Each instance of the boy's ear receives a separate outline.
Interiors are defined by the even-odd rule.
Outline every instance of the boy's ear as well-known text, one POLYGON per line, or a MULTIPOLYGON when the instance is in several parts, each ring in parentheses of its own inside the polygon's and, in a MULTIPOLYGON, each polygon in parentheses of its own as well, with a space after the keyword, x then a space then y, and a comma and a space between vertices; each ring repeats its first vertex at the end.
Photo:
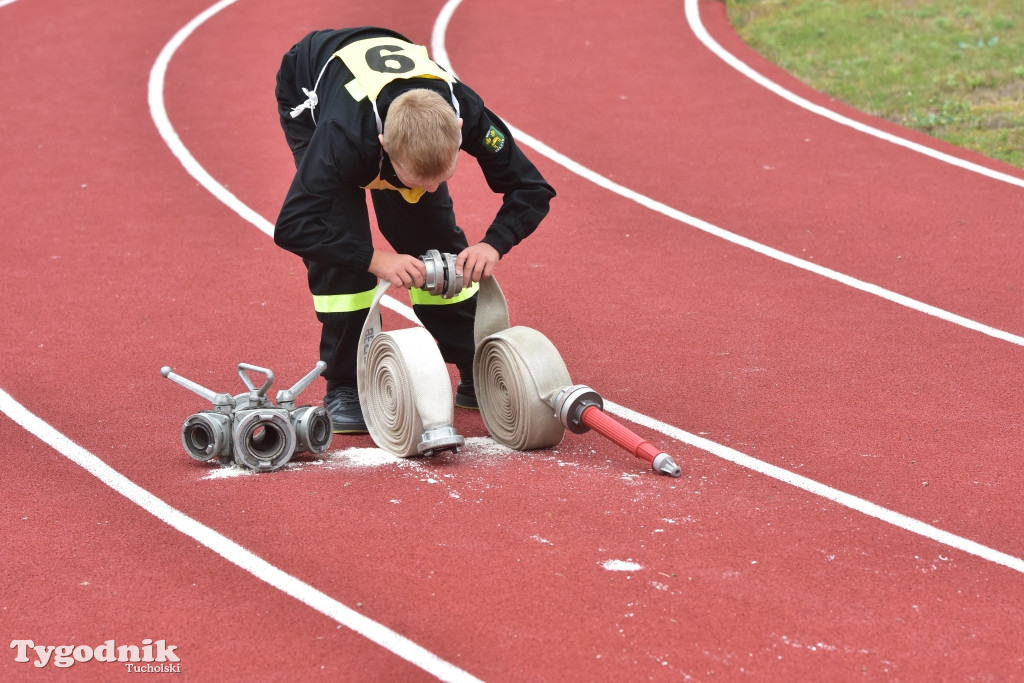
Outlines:
MULTIPOLYGON (((379 134, 378 137, 380 143, 385 152, 387 152, 387 150, 385 140, 383 134, 379 134)), ((460 121, 461 123, 461 118, 460 121)))
POLYGON ((458 119, 457 117, 457 121, 459 129, 461 129, 463 126, 463 120, 460 116, 458 119))

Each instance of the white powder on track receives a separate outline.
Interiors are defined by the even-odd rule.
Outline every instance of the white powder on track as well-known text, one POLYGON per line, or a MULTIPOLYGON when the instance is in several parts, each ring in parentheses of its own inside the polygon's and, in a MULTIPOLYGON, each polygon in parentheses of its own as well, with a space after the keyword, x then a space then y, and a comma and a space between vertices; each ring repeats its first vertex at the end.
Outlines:
POLYGON ((328 453, 328 467, 366 468, 387 466, 410 467, 420 467, 421 463, 416 460, 401 458, 379 448, 351 448, 328 453))
POLYGON ((218 467, 202 478, 205 480, 212 480, 248 476, 253 476, 258 473, 235 464, 218 467))
POLYGON ((637 571, 643 569, 643 566, 630 560, 608 560, 602 563, 603 568, 609 571, 623 571, 627 572, 632 571, 637 571))
MULTIPOLYGON (((401 458, 379 448, 348 448, 325 453, 322 458, 312 461, 293 461, 284 466, 283 470, 298 470, 314 467, 325 467, 329 469, 352 468, 369 468, 390 466, 408 468, 421 467, 425 461, 419 458, 401 458)), ((517 452, 498 443, 489 437, 471 437, 466 439, 464 451, 472 455, 488 458, 513 454, 517 452)), ((255 471, 233 464, 217 467, 201 478, 205 480, 214 480, 257 475, 255 471)))
POLYGON ((484 436, 485 437, 470 437, 466 439, 465 448, 473 454, 483 456, 495 456, 510 455, 518 452, 493 440, 492 438, 484 436))

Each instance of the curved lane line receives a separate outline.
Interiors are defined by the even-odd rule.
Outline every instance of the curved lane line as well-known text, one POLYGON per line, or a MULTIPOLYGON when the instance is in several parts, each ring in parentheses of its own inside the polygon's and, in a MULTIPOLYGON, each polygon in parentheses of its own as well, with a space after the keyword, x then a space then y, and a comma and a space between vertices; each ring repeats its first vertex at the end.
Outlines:
MULTIPOLYGON (((179 31, 161 51, 151 70, 148 88, 148 100, 152 118, 162 138, 190 175, 219 200, 261 231, 273 239, 274 225, 247 205, 211 176, 184 145, 170 121, 166 110, 164 98, 164 86, 168 65, 178 49, 191 34, 206 21, 238 0, 222 0, 197 16, 179 31)), ((389 295, 385 295, 381 303, 411 321, 420 324, 413 309, 389 295)))
POLYGON ((895 135, 842 115, 823 106, 814 103, 781 86, 755 70, 728 51, 709 34, 702 21, 699 6, 699 0, 685 0, 685 14, 691 29, 699 40, 712 52, 729 65, 751 80, 790 102, 806 110, 863 133, 894 144, 957 167, 1003 182, 1024 188, 1024 180, 957 157, 895 135))
MULTIPOLYGON (((138 488, 149 497, 140 501, 127 496, 151 512, 147 505, 155 501, 202 529, 203 539, 173 525, 260 579, 298 599, 304 603, 415 665, 445 681, 477 681, 475 677, 447 662, 403 636, 364 616, 271 565, 228 539, 192 520, 138 488)), ((148 91, 149 106, 154 123, 168 146, 190 175, 228 207, 269 236, 273 238, 274 226, 214 179, 199 163, 181 141, 167 115, 163 92, 167 68, 176 51, 197 28, 237 0, 222 0, 198 15, 175 34, 161 51, 151 70, 148 91)), ((411 308, 389 297, 392 308, 414 321, 418 322, 411 308)))
MULTIPOLYGON (((792 485, 895 526, 1019 572, 1024 573, 1024 560, 1009 555, 887 509, 870 502, 761 461, 743 453, 708 440, 608 401, 605 407, 613 414, 705 451, 741 466, 792 485)), ((616 184, 579 165, 520 131, 513 131, 513 135, 521 138, 543 154, 602 186, 613 185, 613 190, 645 205, 653 204, 656 210, 667 210, 667 215, 685 215, 616 184)), ((450 68, 444 44, 444 36, 449 20, 462 0, 450 0, 443 8, 434 26, 432 41, 432 48, 437 59, 450 68)), ((188 170, 192 165, 199 166, 178 140, 178 144, 192 164, 181 161, 188 170)), ((163 74, 169 61, 169 55, 162 63, 159 79, 162 84, 163 74)), ((158 102, 162 105, 162 95, 155 100, 152 96, 153 86, 151 82, 151 102, 158 102)), ((217 6, 219 10, 236 0, 226 0, 217 6)), ((203 170, 203 176, 218 186, 203 170)), ((201 22, 195 22, 189 30, 194 30, 201 22)), ((1013 343, 1024 345, 1024 339, 1013 343)), ((170 126, 165 114, 161 117, 170 126)), ((704 225, 720 230, 709 224, 704 225)))
MULTIPOLYGON (((905 530, 1023 573, 1024 560, 988 547, 807 478, 606 400, 604 409, 615 415, 707 452, 740 466, 786 483, 905 530)), ((532 137, 509 125, 513 135, 553 161, 603 187, 661 213, 764 254, 915 309, 1024 346, 1024 339, 959 317, 913 300, 796 258, 721 229, 680 212, 607 179, 568 158, 532 137)), ((436 60, 454 74, 445 45, 447 28, 454 13, 463 0, 449 0, 440 12, 433 28, 431 49, 436 60)))
POLYGON ((115 491, 178 531, 190 537, 250 574, 385 648, 442 680, 470 682, 479 680, 452 665, 405 637, 370 619, 280 569, 228 538, 179 511, 112 468, 98 457, 80 446, 28 410, 0 388, 0 409, 26 430, 73 462, 77 464, 115 491))
POLYGON ((173 154, 182 164, 190 175, 219 200, 243 218, 269 236, 273 238, 274 226, 214 179, 197 161, 180 139, 167 115, 164 98, 164 86, 167 68, 174 54, 191 34, 202 24, 225 8, 235 3, 237 0, 222 0, 194 18, 173 36, 160 52, 151 70, 148 85, 148 102, 152 118, 161 136, 173 154))
MULTIPOLYGON (((720 238, 768 257, 911 309, 1019 346, 1024 346, 1024 337, 970 319, 884 288, 802 259, 742 236, 685 213, 617 183, 580 164, 533 137, 509 124, 513 136, 552 161, 601 187, 663 215, 720 238)), ((436 60, 454 74, 444 43, 444 36, 451 17, 463 0, 449 0, 439 14, 432 33, 432 51, 436 60)))

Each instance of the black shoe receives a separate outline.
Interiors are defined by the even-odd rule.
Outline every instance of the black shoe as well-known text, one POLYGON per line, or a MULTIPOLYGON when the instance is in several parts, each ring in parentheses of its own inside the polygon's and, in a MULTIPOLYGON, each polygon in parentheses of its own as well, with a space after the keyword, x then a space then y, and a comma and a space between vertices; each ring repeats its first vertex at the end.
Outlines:
POLYGON ((478 410, 479 406, 476 396, 474 384, 471 380, 463 380, 458 383, 455 394, 455 406, 460 408, 478 410))
POLYGON ((359 401, 358 390, 356 386, 342 385, 329 390, 324 399, 324 405, 331 419, 334 434, 364 434, 368 432, 359 401))

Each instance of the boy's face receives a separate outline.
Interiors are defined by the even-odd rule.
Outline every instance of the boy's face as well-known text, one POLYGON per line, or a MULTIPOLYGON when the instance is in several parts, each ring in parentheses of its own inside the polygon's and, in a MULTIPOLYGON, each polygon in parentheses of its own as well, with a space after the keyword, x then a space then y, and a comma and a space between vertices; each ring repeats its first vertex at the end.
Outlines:
MULTIPOLYGON (((442 177, 432 178, 419 178, 404 167, 392 157, 392 165, 400 181, 409 188, 422 188, 427 192, 435 192, 441 184, 445 182, 454 175, 458 159, 458 150, 456 150, 448 170, 442 177)), ((385 152, 389 152, 384 135, 378 135, 378 139, 385 152)), ((463 125, 463 118, 457 118, 457 125, 461 129, 463 125)))
POLYGON ((435 192, 441 184, 445 182, 453 176, 455 172, 458 158, 457 152, 453 158, 448 171, 442 177, 430 178, 420 178, 403 167, 399 162, 392 158, 392 165, 399 180, 405 185, 410 188, 422 188, 428 192, 435 192))

